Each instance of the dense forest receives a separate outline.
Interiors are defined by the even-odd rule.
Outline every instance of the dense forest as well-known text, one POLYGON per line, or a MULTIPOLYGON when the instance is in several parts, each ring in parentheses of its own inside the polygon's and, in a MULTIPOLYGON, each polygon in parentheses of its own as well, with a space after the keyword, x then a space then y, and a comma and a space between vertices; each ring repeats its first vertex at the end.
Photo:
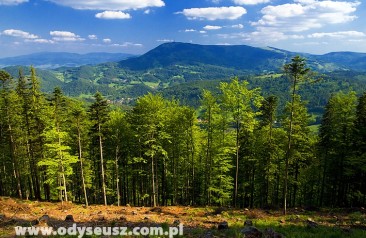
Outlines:
POLYGON ((51 95, 42 93, 35 69, 31 68, 30 76, 26 78, 21 70, 15 79, 5 71, 0 71, 0 196, 11 196, 26 199, 71 201, 88 204, 129 204, 139 206, 178 205, 223 205, 221 206, 272 208, 303 206, 322 207, 366 206, 366 93, 358 96, 354 91, 333 93, 324 108, 319 130, 314 130, 309 126, 315 118, 308 112, 307 103, 299 94, 304 84, 317 87, 317 79, 307 66, 304 58, 294 57, 290 63, 284 65, 283 69, 287 79, 286 96, 287 102, 280 106, 277 96, 263 94, 260 88, 252 87, 248 81, 236 78, 221 82, 215 92, 206 89, 201 96, 198 109, 183 105, 177 100, 164 98, 161 94, 149 93, 138 98, 130 110, 123 110, 112 104, 97 92, 92 103, 86 104, 79 100, 64 96, 61 89, 56 87, 51 95))

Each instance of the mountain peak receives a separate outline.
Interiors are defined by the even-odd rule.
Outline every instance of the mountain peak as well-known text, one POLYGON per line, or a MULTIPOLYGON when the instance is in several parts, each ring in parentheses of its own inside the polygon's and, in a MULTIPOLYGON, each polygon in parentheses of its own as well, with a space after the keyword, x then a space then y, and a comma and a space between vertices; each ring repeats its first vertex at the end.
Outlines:
POLYGON ((133 70, 144 70, 159 67, 166 67, 174 65, 211 65, 251 71, 254 68, 260 68, 266 66, 268 71, 277 68, 283 64, 283 60, 285 57, 283 52, 277 52, 273 50, 265 49, 244 45, 201 45, 188 43, 174 42, 170 42, 161 45, 141 56, 131 59, 124 60, 119 63, 121 67, 127 68, 133 70))

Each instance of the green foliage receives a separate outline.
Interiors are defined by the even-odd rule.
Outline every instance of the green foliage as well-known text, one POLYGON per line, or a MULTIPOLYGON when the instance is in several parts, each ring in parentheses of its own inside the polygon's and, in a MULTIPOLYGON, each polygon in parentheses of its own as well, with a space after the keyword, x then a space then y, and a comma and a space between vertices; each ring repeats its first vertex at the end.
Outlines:
MULTIPOLYGON (((207 205, 278 208, 284 206, 284 198, 288 199, 285 204, 290 207, 345 206, 365 206, 365 156, 365 95, 358 97, 356 92, 334 93, 324 110, 321 106, 323 102, 305 102, 304 98, 309 99, 309 91, 318 90, 329 93, 350 85, 350 81, 339 82, 347 73, 333 82, 325 78, 326 85, 334 87, 328 91, 322 91, 319 85, 303 81, 309 72, 303 59, 296 58, 286 68, 289 78, 281 75, 242 79, 234 78, 230 81, 205 81, 184 84, 184 92, 175 99, 171 97, 179 88, 175 86, 164 95, 149 93, 137 99, 128 110, 121 109, 113 101, 105 99, 101 93, 96 93, 92 102, 87 104, 63 95, 61 88, 55 88, 52 94, 43 94, 40 90, 41 84, 33 68, 28 77, 19 71, 17 85, 9 74, 0 70, 0 168, 0 195, 24 197, 35 199, 68 199, 79 203, 129 204, 140 206, 175 205, 207 205), (308 126, 314 123, 315 113, 319 114, 325 110, 319 134, 308 126), (283 92, 278 97, 265 93, 273 89, 286 91, 290 88, 292 93, 285 96, 283 92), (198 110, 180 101, 186 94, 196 103, 198 110), (309 111, 309 104, 320 106, 316 111, 309 111), (263 86, 265 91, 259 90, 258 85, 263 86)), ((115 68, 108 76, 136 85, 146 85, 128 71, 121 72, 116 65, 104 65, 104 73, 84 72, 86 77, 94 77, 95 86, 106 80, 104 75, 110 66, 115 68)), ((179 80, 187 76, 187 70, 195 70, 196 76, 200 65, 190 67, 172 66, 168 70, 179 80)), ((157 88, 166 88, 169 80, 163 81, 153 69, 148 75, 159 81, 157 88)), ((323 96, 315 95, 321 101, 327 99, 323 96)))
POLYGON ((351 181, 347 170, 353 170, 352 162, 353 147, 354 125, 356 118, 356 110, 357 98, 354 92, 347 93, 347 94, 341 92, 332 96, 327 105, 325 111, 320 129, 320 142, 323 168, 324 172, 323 176, 322 193, 322 199, 327 199, 326 204, 339 205, 348 205, 353 200, 346 196, 345 189, 351 181))
POLYGON ((46 131, 44 135, 46 142, 45 146, 46 148, 45 158, 38 162, 38 166, 45 166, 48 179, 44 182, 60 190, 65 190, 66 185, 61 182, 63 175, 67 178, 73 174, 72 164, 76 163, 78 160, 77 156, 70 155, 70 147, 65 145, 69 139, 67 132, 59 132, 55 127, 46 131), (60 186, 59 184, 63 184, 60 186))

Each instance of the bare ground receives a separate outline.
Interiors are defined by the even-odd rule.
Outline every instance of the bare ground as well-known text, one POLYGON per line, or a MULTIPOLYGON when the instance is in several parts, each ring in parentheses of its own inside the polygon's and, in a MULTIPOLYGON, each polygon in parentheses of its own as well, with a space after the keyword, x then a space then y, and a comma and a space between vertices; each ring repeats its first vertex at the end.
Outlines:
POLYGON ((249 209, 239 209, 204 207, 174 206, 153 208, 149 207, 112 206, 93 205, 86 207, 82 205, 69 203, 28 201, 15 199, 7 197, 0 197, 0 237, 15 237, 14 226, 33 226, 38 224, 40 219, 44 214, 49 216, 48 225, 55 228, 63 226, 72 226, 73 222, 65 221, 66 215, 72 215, 75 222, 78 226, 99 227, 105 226, 120 227, 127 227, 132 228, 138 226, 159 226, 168 227, 183 223, 184 227, 185 237, 233 237, 244 225, 244 221, 251 219, 255 226, 280 228, 285 226, 294 225, 302 227, 307 226, 307 219, 315 220, 319 225, 330 228, 335 227, 342 229, 365 229, 364 222, 366 218, 361 208, 356 211, 334 211, 329 210, 313 212, 302 209, 289 209, 289 215, 285 217, 281 215, 281 211, 249 209), (218 225, 225 221, 237 231, 234 232, 218 231, 218 225))

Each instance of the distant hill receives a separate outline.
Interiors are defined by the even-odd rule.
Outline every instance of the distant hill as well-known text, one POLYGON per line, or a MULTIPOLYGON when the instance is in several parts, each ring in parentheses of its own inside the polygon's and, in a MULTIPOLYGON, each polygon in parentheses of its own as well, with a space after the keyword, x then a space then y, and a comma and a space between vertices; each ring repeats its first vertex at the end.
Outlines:
MULTIPOLYGON (((249 82, 251 87, 258 87, 262 89, 264 95, 277 95, 282 109, 288 100, 289 83, 282 70, 283 65, 289 62, 294 55, 302 55, 310 67, 322 75, 323 80, 315 84, 304 85, 299 88, 299 92, 304 100, 309 102, 308 107, 311 112, 320 115, 326 102, 333 92, 355 90, 358 94, 366 90, 366 54, 351 52, 335 52, 322 55, 307 54, 287 51, 271 47, 259 48, 242 45, 233 46, 201 45, 175 42, 161 45, 143 55, 116 61, 97 64, 82 65, 77 67, 61 67, 54 69, 37 69, 37 74, 41 81, 43 92, 52 92, 55 86, 60 86, 66 95, 85 98, 90 98, 97 90, 117 103, 128 103, 148 92, 158 92, 169 98, 174 98, 185 104, 198 107, 203 89, 216 90, 220 82, 227 81, 236 76, 249 82)), ((14 78, 18 77, 19 66, 13 66, 4 68, 11 73, 14 78)), ((75 54, 64 54, 72 56, 69 62, 66 57, 60 57, 65 65, 82 56, 75 54)), ((98 54, 81 55, 91 58, 85 62, 94 62, 103 58, 98 54)), ((27 65, 23 69, 24 75, 29 75, 29 69, 27 65)), ((35 57, 31 65, 36 65, 40 57, 35 57)), ((80 59, 78 63, 84 62, 80 59)))
POLYGON ((330 63, 347 70, 366 71, 366 53, 346 52, 333 52, 322 55, 310 57, 313 58, 325 63, 330 63))
POLYGON ((75 67, 83 65, 94 65, 107 62, 115 62, 123 60, 134 56, 130 54, 120 53, 95 53, 81 54, 61 52, 43 52, 41 53, 36 53, 27 55, 12 57, 4 58, 0 58, 0 67, 15 66, 21 65, 22 66, 28 66, 32 65, 37 68, 50 69, 56 68, 64 66, 69 67, 75 67))
POLYGON ((266 68, 266 70, 277 70, 284 62, 287 57, 287 53, 269 49, 265 49, 242 45, 227 46, 215 45, 201 45, 186 43, 175 43, 167 43, 163 44, 141 56, 121 61, 119 66, 133 70, 143 70, 179 65, 210 65, 243 70, 250 71, 257 71, 266 68))
POLYGON ((139 71, 157 68, 163 68, 176 65, 194 66, 195 65, 206 65, 217 66, 255 73, 261 73, 271 71, 277 71, 295 55, 300 55, 306 58, 309 66, 316 70, 327 72, 338 70, 349 70, 366 71, 366 54, 362 53, 346 52, 338 52, 321 55, 317 55, 287 51, 271 47, 261 48, 244 45, 234 45, 230 46, 216 45, 200 45, 196 44, 173 42, 175 43, 166 43, 161 45, 141 56, 123 60, 119 62, 120 67, 131 70, 139 71))
MULTIPOLYGON (((52 92, 53 89, 58 86, 63 87, 64 86, 64 82, 60 80, 55 73, 55 72, 47 70, 41 69, 37 69, 36 72, 36 76, 40 79, 41 83, 42 90, 48 92, 52 92)), ((30 75, 30 67, 26 66, 9 66, 4 68, 4 70, 11 74, 15 79, 18 79, 19 71, 20 69, 24 75, 24 76, 29 77, 30 75)))

